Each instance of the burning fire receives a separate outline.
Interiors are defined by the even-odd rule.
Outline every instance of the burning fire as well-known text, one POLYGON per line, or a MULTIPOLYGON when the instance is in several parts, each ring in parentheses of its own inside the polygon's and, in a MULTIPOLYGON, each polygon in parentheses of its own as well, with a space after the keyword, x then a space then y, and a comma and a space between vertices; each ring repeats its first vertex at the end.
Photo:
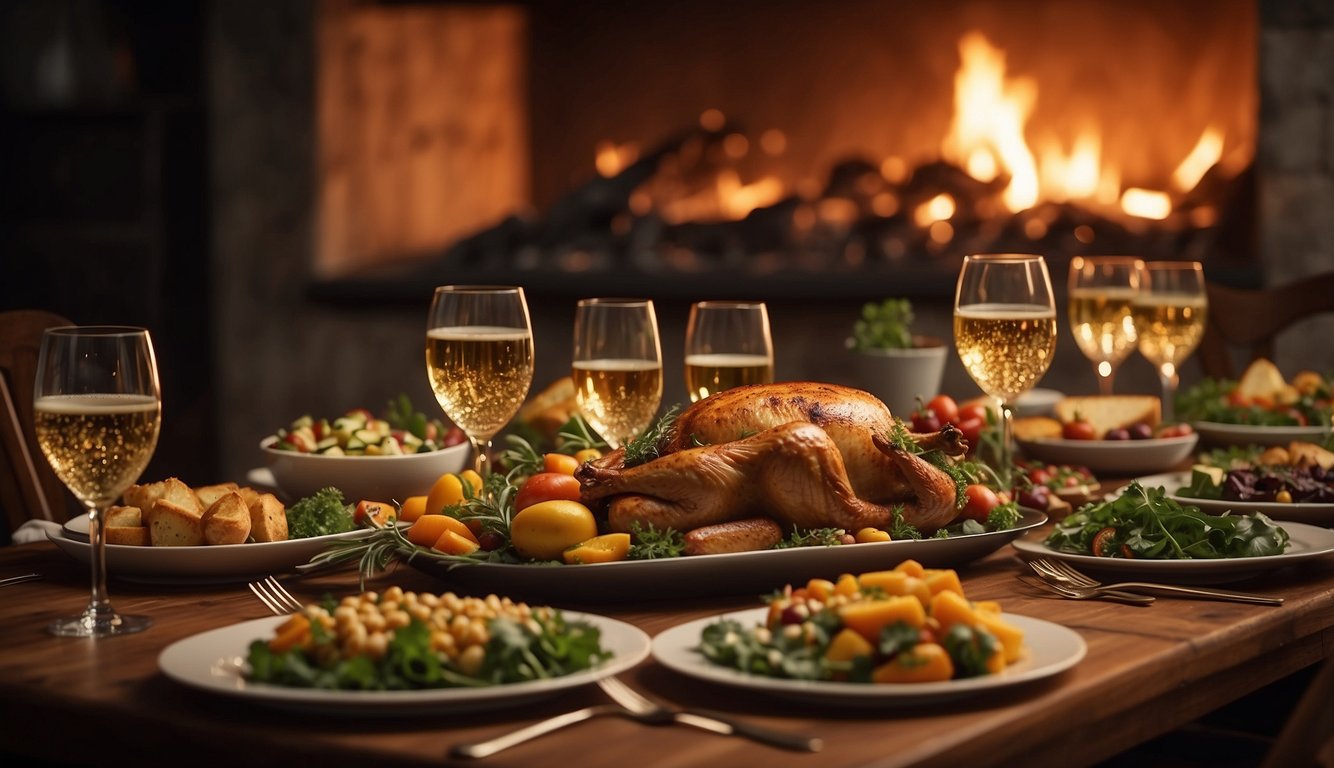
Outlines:
MULTIPOLYGON (((1196 144, 1170 176, 1163 179, 1166 190, 1124 185, 1117 159, 1105 156, 1103 138, 1097 126, 1087 126, 1066 142, 1047 134, 1029 143, 1029 121, 1040 93, 1034 78, 1007 75, 1005 52, 993 46, 981 32, 969 32, 959 41, 960 67, 954 77, 953 116, 939 149, 941 157, 982 183, 1004 182, 998 202, 1011 213, 1023 212, 1043 203, 1076 203, 1100 213, 1152 220, 1168 219, 1174 209, 1174 201, 1194 189, 1209 170, 1223 160, 1225 133, 1212 125, 1204 130, 1196 144)), ((758 208, 774 205, 800 189, 773 175, 751 173, 755 181, 745 181, 739 169, 753 155, 782 156, 789 140, 780 130, 768 129, 753 143, 737 132, 722 137, 721 145, 726 164, 706 181, 678 179, 636 191, 631 206, 638 214, 654 209, 669 223, 706 220, 740 220, 758 208)), ((913 221, 939 243, 953 235, 948 223, 962 203, 942 194, 908 211, 913 221)), ((613 177, 639 158, 638 145, 603 141, 596 149, 596 169, 602 177, 613 177)), ((907 174, 902 158, 885 158, 879 173, 890 185, 902 182, 907 174)), ((872 210, 883 217, 897 212, 900 202, 889 193, 871 191, 872 210)), ((699 117, 701 126, 712 133, 724 130, 727 121, 720 110, 710 108, 699 117)), ((846 212, 821 205, 817 215, 828 224, 842 224, 846 212)), ((1046 226, 1036 219, 1024 226, 1046 226)))
MULTIPOLYGON (((1011 213, 1029 209, 1041 202, 1081 201, 1099 209, 1118 202, 1122 211, 1130 216, 1165 220, 1172 211, 1172 197, 1165 191, 1136 188, 1120 189, 1120 170, 1102 157, 1102 139, 1096 128, 1087 128, 1074 139, 1068 154, 1054 138, 1044 142, 1036 156, 1025 139, 1025 126, 1037 98, 1038 88, 1029 78, 1007 78, 1004 52, 992 46, 981 33, 968 32, 959 43, 961 67, 955 78, 954 119, 941 147, 942 157, 959 165, 978 181, 989 182, 1003 174, 1010 178, 1001 199, 1011 213)), ((1179 192, 1189 192, 1222 157, 1223 132, 1210 126, 1172 176, 1173 185, 1179 192)))

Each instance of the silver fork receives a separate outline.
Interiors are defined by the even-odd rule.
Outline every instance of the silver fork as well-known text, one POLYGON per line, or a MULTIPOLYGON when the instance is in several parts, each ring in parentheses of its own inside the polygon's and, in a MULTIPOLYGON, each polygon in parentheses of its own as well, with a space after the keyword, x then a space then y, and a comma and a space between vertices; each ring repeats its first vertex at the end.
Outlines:
POLYGON ((1040 589, 1068 599, 1080 600, 1089 599, 1106 599, 1132 605, 1147 606, 1152 604, 1157 600, 1152 596, 1135 594, 1128 592, 1094 592, 1074 588, 1063 583, 1056 582, 1045 576, 1035 577, 1020 573, 1019 579, 1025 583, 1040 589))
POLYGON ((27 581, 36 580, 43 578, 41 573, 29 573, 16 576, 0 579, 0 587, 8 586, 14 584, 22 583, 27 581))
POLYGON ((480 742, 457 744, 451 747, 448 754, 454 758, 483 758, 565 727, 605 715, 616 715, 648 724, 660 724, 617 704, 602 704, 585 707, 548 718, 490 739, 480 742))
POLYGON ((1241 592, 1227 591, 1204 588, 1146 582, 1123 582, 1104 585, 1061 561, 1039 558, 1029 562, 1031 566, 1041 574, 1045 573, 1053 579, 1059 580, 1072 589, 1104 594, 1110 591, 1128 591, 1138 593, 1150 593, 1191 596, 1209 599, 1268 605, 1282 605, 1284 599, 1241 592))
POLYGON ((303 604, 298 600, 279 583, 274 576, 270 575, 262 581, 250 582, 248 586, 264 605, 277 615, 285 615, 302 610, 303 604))
POLYGON ((720 734, 742 736, 767 745, 795 751, 816 752, 823 748, 823 739, 796 735, 763 727, 713 711, 694 709, 684 709, 667 707, 644 696, 614 676, 599 679, 598 684, 605 693, 619 704, 639 715, 690 726, 720 734))

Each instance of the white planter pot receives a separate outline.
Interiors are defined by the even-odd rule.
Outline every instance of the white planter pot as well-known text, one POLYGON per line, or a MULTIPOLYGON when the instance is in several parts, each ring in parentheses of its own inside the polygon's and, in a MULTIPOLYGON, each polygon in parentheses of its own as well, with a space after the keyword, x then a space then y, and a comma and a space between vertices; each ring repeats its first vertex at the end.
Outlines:
POLYGON ((950 349, 942 340, 930 337, 913 337, 918 346, 906 349, 853 350, 854 368, 860 386, 883 401, 895 417, 907 422, 917 407, 917 399, 927 402, 940 392, 947 355, 950 349))

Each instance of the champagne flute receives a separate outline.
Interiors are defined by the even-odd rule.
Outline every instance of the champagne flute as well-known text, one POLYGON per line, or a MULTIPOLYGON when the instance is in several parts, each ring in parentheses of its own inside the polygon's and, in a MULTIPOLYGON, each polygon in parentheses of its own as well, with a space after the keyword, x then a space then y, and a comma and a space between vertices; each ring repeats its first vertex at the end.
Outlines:
POLYGON ((1162 413, 1164 423, 1174 420, 1174 399, 1179 381, 1179 366, 1195 349, 1203 337, 1207 314, 1207 297, 1202 265, 1198 262, 1163 261, 1145 263, 1140 270, 1140 291, 1133 304, 1134 321, 1139 339, 1139 351, 1157 368, 1162 388, 1162 413))
POLYGON ((113 326, 57 327, 44 331, 38 358, 34 402, 35 431, 38 443, 56 474, 88 511, 92 587, 90 603, 81 615, 57 619, 47 629, 57 636, 99 637, 135 633, 152 625, 149 617, 117 614, 109 600, 106 581, 104 523, 105 510, 140 476, 155 451, 160 427, 160 388, 152 343, 147 329, 113 326))
POLYGON ((1094 365, 1101 395, 1112 395, 1115 371, 1136 347, 1137 337, 1132 312, 1132 303, 1138 292, 1142 261, 1135 257, 1074 257, 1069 266, 1069 319, 1072 333, 1080 350, 1094 365))
POLYGON ((691 305, 687 327, 684 360, 686 388, 693 403, 712 394, 737 386, 773 382, 773 351, 766 305, 762 302, 730 301, 700 301, 691 305))
POLYGON ((1045 261, 1041 256, 1024 254, 966 255, 957 283, 954 314, 954 334, 957 351, 966 370, 984 392, 999 401, 1003 440, 996 470, 1008 487, 1012 469, 1011 404, 1040 380, 1049 367, 1055 350, 1056 320, 1052 289, 1045 261))
POLYGON ((645 430, 657 414, 663 391, 661 351, 654 306, 651 300, 610 298, 581 299, 576 307, 572 374, 578 410, 591 427, 614 449, 622 447, 645 430))
POLYGON ((534 345, 528 308, 522 287, 510 286, 449 285, 436 288, 428 317, 426 347, 426 366, 432 389, 444 414, 468 436, 475 452, 474 469, 484 478, 490 470, 491 438, 515 415, 526 397, 534 374, 534 345))

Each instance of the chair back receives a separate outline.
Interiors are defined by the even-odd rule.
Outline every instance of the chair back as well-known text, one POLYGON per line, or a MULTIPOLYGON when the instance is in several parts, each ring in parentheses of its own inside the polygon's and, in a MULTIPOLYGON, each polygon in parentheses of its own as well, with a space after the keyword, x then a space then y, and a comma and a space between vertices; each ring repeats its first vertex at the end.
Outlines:
POLYGON ((34 428, 33 405, 37 360, 43 331, 47 328, 72 324, 69 320, 53 313, 37 310, 0 311, 0 500, 8 525, 5 536, 30 519, 41 519, 64 523, 68 518, 69 503, 66 490, 53 471, 38 447, 34 428))
POLYGON ((1208 283, 1206 287, 1209 305, 1206 331, 1199 350, 1199 362, 1206 376, 1223 379, 1235 379, 1238 374, 1233 365, 1233 351, 1240 348, 1246 364, 1259 357, 1273 359, 1275 338, 1285 329, 1297 322, 1312 316, 1334 311, 1334 271, 1305 278, 1279 286, 1257 289, 1243 289, 1208 283))

